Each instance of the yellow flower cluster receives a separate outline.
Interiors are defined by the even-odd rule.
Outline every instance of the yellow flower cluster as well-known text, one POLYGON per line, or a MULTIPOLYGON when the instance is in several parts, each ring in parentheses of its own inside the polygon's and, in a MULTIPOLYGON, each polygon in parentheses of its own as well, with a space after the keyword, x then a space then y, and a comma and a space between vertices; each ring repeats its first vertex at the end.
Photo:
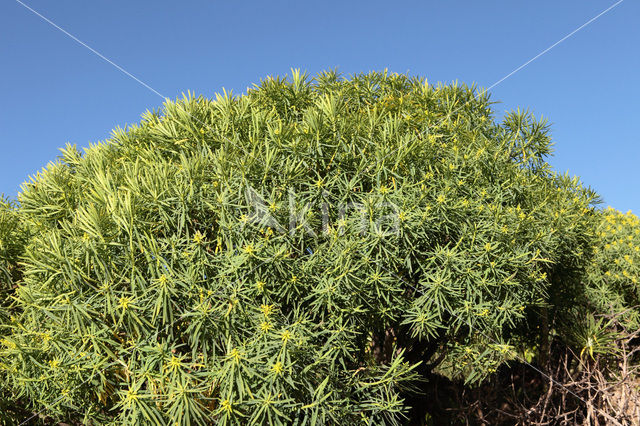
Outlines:
POLYGON ((618 280, 629 283, 637 284, 640 280, 640 219, 630 211, 624 214, 610 207, 603 212, 604 218, 596 235, 600 238, 600 246, 596 248, 596 262, 601 271, 604 271, 604 275, 607 280, 618 280))
POLYGON ((281 362, 279 361, 273 365, 271 369, 276 375, 280 375, 281 374, 283 370, 283 366, 281 362))

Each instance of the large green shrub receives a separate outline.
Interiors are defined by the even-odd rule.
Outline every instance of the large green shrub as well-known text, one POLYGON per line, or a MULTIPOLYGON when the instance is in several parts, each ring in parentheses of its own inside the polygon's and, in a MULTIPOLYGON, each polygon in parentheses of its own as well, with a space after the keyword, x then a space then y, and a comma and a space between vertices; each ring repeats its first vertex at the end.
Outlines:
POLYGON ((19 197, 21 218, 32 231, 24 256, 11 329, 0 351, 9 387, 35 410, 56 418, 98 423, 219 424, 304 424, 397 423, 410 411, 413 392, 432 369, 470 381, 481 380, 503 362, 545 344, 547 307, 571 303, 580 293, 579 279, 591 252, 594 194, 576 180, 553 174, 545 160, 551 144, 546 124, 521 111, 508 114, 501 123, 495 121, 487 94, 463 85, 433 86, 420 79, 374 72, 346 79, 325 72, 312 79, 295 72, 290 79, 269 78, 243 96, 221 95, 214 100, 191 96, 144 115, 141 124, 115 130, 111 138, 82 152, 67 146, 59 160, 25 184, 19 197))

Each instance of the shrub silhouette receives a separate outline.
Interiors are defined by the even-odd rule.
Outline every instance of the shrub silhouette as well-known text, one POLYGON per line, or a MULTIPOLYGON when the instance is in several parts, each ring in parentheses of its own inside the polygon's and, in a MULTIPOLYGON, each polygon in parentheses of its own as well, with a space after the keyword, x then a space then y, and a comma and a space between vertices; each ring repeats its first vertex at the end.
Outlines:
POLYGON ((519 358, 548 344, 548 309, 561 309, 586 296, 580 280, 593 253, 596 195, 577 180, 555 174, 545 160, 552 147, 547 125, 526 112, 515 111, 496 122, 488 95, 475 88, 457 84, 432 86, 420 78, 373 72, 345 78, 328 71, 312 78, 295 71, 290 78, 268 78, 242 96, 218 95, 215 100, 191 95, 144 115, 140 124, 114 130, 112 137, 81 152, 71 146, 22 188, 17 207, 6 210, 20 216, 26 240, 18 285, 2 331, 0 374, 12 397, 57 420, 137 424, 352 424, 398 424, 421 410, 412 401, 428 374, 434 371, 471 383, 483 380, 505 361, 519 358))

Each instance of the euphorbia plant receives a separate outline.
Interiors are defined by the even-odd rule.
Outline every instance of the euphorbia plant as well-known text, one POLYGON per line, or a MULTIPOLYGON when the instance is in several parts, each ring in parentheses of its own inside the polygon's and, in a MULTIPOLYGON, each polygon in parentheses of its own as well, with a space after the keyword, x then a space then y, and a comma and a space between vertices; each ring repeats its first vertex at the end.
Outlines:
POLYGON ((496 122, 487 93, 464 85, 429 85, 422 79, 374 72, 343 78, 331 71, 311 78, 296 71, 290 78, 268 78, 242 96, 220 95, 215 100, 192 96, 165 104, 161 111, 145 113, 140 124, 115 130, 111 138, 82 152, 69 145, 59 159, 22 187, 19 212, 30 232, 13 310, 16 319, 1 351, 8 386, 20 397, 52 417, 87 422, 264 424, 399 423, 412 408, 406 400, 433 369, 476 382, 538 340, 540 310, 560 297, 574 298, 579 275, 590 255, 594 194, 577 180, 555 175, 545 161, 552 145, 546 124, 519 110, 496 122))

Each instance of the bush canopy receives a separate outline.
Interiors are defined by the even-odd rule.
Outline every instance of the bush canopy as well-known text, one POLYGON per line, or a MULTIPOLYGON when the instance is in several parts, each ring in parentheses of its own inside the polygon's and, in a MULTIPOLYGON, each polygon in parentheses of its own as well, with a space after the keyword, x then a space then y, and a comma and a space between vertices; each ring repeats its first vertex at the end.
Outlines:
POLYGON ((480 383, 506 361, 543 359, 551 340, 573 326, 550 321, 578 304, 604 310, 608 299, 616 300, 620 309, 638 301, 637 269, 592 262, 615 249, 637 257, 639 232, 624 233, 601 249, 596 242, 605 230, 634 219, 612 213, 605 215, 610 224, 601 225, 597 195, 577 179, 554 173, 546 161, 552 145, 547 123, 520 109, 496 120, 488 94, 474 87, 456 84, 432 86, 423 79, 383 72, 342 77, 331 71, 311 77, 296 71, 288 78, 268 78, 239 97, 225 92, 214 99, 190 95, 143 115, 141 123, 113 131, 112 137, 81 152, 72 146, 23 186, 16 205, 0 204, 0 283, 2 287, 0 369, 5 401, 20 401, 28 412, 41 412, 53 420, 101 424, 400 424, 421 414, 420 392, 428 393, 428 379, 435 373, 470 384, 480 383))

